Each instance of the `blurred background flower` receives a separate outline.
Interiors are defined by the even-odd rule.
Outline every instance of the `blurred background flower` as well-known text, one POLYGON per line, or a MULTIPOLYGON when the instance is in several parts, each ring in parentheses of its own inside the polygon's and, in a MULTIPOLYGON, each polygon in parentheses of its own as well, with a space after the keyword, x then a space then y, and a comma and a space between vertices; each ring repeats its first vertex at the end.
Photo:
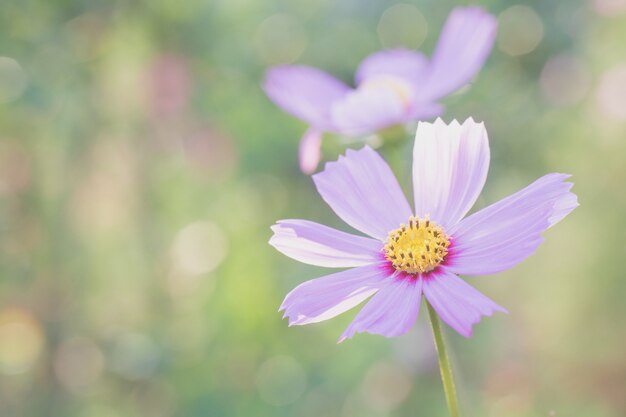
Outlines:
MULTIPOLYGON (((309 174, 315 171, 321 156, 320 148, 322 134, 327 131, 357 137, 372 133, 406 123, 429 119, 442 113, 445 109, 438 103, 440 99, 464 86, 478 73, 491 50, 496 34, 496 19, 479 7, 459 7, 452 10, 443 27, 431 59, 417 51, 399 47, 382 50, 368 56, 359 64, 355 74, 354 89, 326 72, 313 67, 298 65, 283 65, 272 68, 267 71, 263 87, 269 98, 285 111, 311 124, 301 139, 299 155, 300 165, 303 172, 309 174)), ((379 32, 382 42, 393 44, 396 40, 396 21, 405 22, 408 27, 426 27, 425 22, 418 10, 408 5, 398 5, 386 11, 382 17, 379 32)), ((420 43, 422 33, 415 33, 420 43)))
MULTIPOLYGON (((319 417, 444 415, 445 406, 426 322, 394 341, 364 335, 362 342, 336 345, 336 337, 354 317, 351 313, 323 325, 288 329, 277 310, 285 292, 319 272, 278 255, 267 243, 273 221, 297 215, 341 228, 297 165, 298 140, 307 127, 271 104, 260 87, 267 66, 295 63, 323 68, 348 84, 361 59, 383 48, 434 49, 443 22, 458 2, 425 0, 399 2, 231 0, 69 2, 3 1, 0 18, 0 416, 132 417, 137 416, 290 416, 319 417)), ((626 284, 620 262, 626 251, 625 139, 624 48, 626 41, 626 8, 623 0, 577 0, 562 2, 493 0, 482 5, 498 18, 498 33, 492 54, 472 85, 444 99, 447 121, 472 116, 488 125, 492 147, 490 175, 477 209, 551 171, 572 173, 581 205, 567 221, 547 233, 546 244, 527 262, 477 287, 512 313, 480 323, 469 341, 448 331, 464 405, 478 416, 620 417, 626 414, 625 302, 626 284)), ((399 178, 410 179, 410 141, 384 145, 381 150, 399 178)), ((331 135, 322 144, 323 157, 334 160, 347 144, 331 135)))

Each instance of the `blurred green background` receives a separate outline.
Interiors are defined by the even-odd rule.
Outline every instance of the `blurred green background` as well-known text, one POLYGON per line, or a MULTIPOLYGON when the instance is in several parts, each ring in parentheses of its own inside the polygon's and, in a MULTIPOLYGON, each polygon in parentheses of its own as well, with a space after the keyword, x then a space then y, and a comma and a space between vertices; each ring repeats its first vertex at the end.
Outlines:
MULTIPOLYGON (((271 223, 280 218, 308 218, 345 229, 316 194, 311 180, 297 170, 297 144, 305 126, 270 103, 259 88, 266 67, 293 61, 321 67, 348 81, 362 57, 383 47, 406 46, 431 53, 444 19, 457 2, 437 0, 393 1, 129 0, 4 0, 0 5, 0 416, 106 417, 167 416, 342 417, 447 415, 429 328, 424 313, 411 333, 393 340, 363 334, 338 346, 334 343, 355 312, 318 325, 289 328, 277 310, 284 295, 298 283, 329 272, 285 258, 267 244, 271 223)), ((547 171, 572 172, 581 207, 546 235, 546 243, 529 259, 505 274, 467 279, 512 313, 482 320, 469 340, 447 330, 465 416, 617 417, 626 415, 626 281, 622 263, 626 256, 626 0, 527 1, 522 4, 495 0, 479 3, 499 17, 500 30, 494 51, 473 86, 445 100, 447 121, 472 116, 487 123, 492 149, 492 167, 479 207, 520 189, 547 171)), ((408 192, 410 184, 410 136, 381 148, 408 192)), ((323 158, 334 159, 346 147, 343 138, 326 137, 323 158)))

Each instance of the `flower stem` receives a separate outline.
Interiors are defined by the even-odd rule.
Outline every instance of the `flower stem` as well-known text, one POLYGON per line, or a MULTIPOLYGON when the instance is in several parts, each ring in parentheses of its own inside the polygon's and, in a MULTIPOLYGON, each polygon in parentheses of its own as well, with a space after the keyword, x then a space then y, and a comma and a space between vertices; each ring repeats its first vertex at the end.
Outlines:
POLYGON ((426 302, 428 309, 435 343, 438 356, 440 370, 444 391, 449 412, 451 417, 459 417, 460 415, 457 395, 453 377, 451 365, 445 347, 441 325, 438 315, 430 304, 431 303, 426 302))

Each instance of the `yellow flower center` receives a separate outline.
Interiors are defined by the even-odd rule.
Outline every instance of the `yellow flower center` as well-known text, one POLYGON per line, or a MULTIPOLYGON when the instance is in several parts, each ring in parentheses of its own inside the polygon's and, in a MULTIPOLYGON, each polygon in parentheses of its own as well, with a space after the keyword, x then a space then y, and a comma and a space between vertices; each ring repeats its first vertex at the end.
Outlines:
POLYGON ((390 90, 395 94, 404 108, 408 109, 411 103, 412 95, 410 85, 401 79, 390 76, 376 76, 365 80, 359 87, 361 89, 372 89, 377 88, 390 90))
POLYGON ((390 261, 396 270, 412 274, 425 273, 433 270, 444 261, 450 244, 450 240, 441 227, 431 222, 428 218, 420 219, 411 216, 407 225, 401 224, 400 228, 390 232, 384 249, 386 258, 390 261))

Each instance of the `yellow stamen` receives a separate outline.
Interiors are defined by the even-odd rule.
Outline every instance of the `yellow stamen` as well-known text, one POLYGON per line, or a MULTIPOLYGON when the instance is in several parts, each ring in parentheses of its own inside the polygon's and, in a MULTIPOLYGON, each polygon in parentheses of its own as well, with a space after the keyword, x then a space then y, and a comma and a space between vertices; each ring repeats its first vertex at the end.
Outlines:
POLYGON ((390 232, 384 249, 386 258, 390 261, 396 270, 412 274, 430 272, 443 262, 448 252, 450 240, 441 227, 431 222, 427 217, 421 220, 412 216, 409 219, 408 226, 401 224, 400 228, 390 232))

